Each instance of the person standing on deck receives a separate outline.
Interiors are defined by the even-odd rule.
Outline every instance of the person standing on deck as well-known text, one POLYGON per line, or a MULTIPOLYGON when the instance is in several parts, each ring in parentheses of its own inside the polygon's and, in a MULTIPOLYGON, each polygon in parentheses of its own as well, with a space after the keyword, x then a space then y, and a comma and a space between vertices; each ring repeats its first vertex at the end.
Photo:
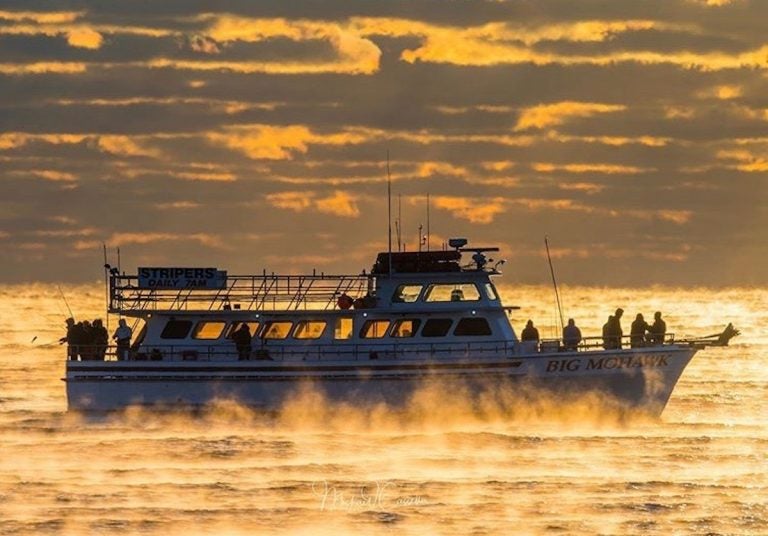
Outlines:
POLYGON ((71 317, 66 319, 67 332, 65 336, 59 339, 59 343, 62 344, 66 342, 68 346, 67 350, 68 360, 77 360, 78 355, 76 337, 75 320, 71 317))
POLYGON ((95 347, 95 359, 103 361, 108 343, 108 333, 105 327, 104 327, 101 319, 95 319, 92 324, 91 333, 92 331, 92 340, 95 347))
POLYGON ((521 333, 521 341, 532 341, 539 342, 540 339, 538 330, 533 324, 532 320, 528 319, 526 326, 521 333))
POLYGON ((582 335, 580 329, 575 324, 575 319, 570 318, 567 325, 563 329, 563 343, 565 350, 570 350, 575 351, 582 339, 582 335))
POLYGON ((665 339, 666 331, 666 324, 662 317, 661 312, 657 311, 654 315, 654 323, 650 326, 649 331, 649 339, 652 344, 659 345, 663 344, 665 339))
POLYGON ((623 332, 620 321, 624 311, 620 308, 618 308, 613 316, 609 318, 608 329, 608 336, 610 340, 610 349, 621 349, 623 332))
POLYGON ((644 320, 643 314, 638 313, 635 320, 631 325, 630 340, 630 344, 632 348, 641 347, 644 345, 646 332, 650 327, 644 320))
POLYGON ((251 342, 252 336, 248 324, 243 322, 239 328, 232 333, 231 338, 235 343, 238 354, 238 360, 246 360, 250 359, 251 349, 251 342))
POLYGON ((128 327, 125 319, 120 319, 118 328, 116 330, 112 338, 117 342, 117 360, 127 360, 129 356, 130 342, 132 335, 132 331, 130 327, 128 327))

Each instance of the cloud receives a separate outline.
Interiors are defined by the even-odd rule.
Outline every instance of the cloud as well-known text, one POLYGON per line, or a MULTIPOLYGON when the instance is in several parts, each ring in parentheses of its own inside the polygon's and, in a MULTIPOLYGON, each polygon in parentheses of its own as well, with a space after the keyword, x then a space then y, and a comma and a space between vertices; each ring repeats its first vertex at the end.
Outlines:
POLYGON ((53 170, 46 170, 30 169, 32 170, 18 171, 10 172, 16 175, 32 175, 49 181, 60 182, 73 182, 77 180, 77 177, 71 173, 53 170))
POLYGON ((505 208, 505 202, 504 198, 498 197, 486 199, 482 198, 470 198, 450 196, 435 196, 431 198, 433 204, 436 208, 445 210, 451 212, 456 218, 465 219, 473 223, 486 224, 492 223, 497 214, 504 212, 505 208))
POLYGON ((162 154, 158 150, 146 147, 143 143, 132 137, 119 135, 99 135, 97 141, 99 149, 108 153, 121 156, 135 156, 158 157, 162 154))
POLYGON ((196 202, 190 201, 172 201, 174 202, 155 203, 153 206, 161 210, 191 209, 199 208, 201 204, 196 202))
POLYGON ((568 182, 558 183, 558 188, 569 191, 576 191, 583 192, 587 194, 594 194, 599 193, 604 190, 605 186, 589 182, 576 182, 570 183, 568 182))
POLYGON ((571 118, 586 118, 602 113, 611 113, 625 110, 626 106, 608 104, 565 101, 561 102, 534 106, 522 110, 515 128, 516 131, 531 129, 541 129, 546 127, 557 126, 562 124, 571 118))
POLYGON ((226 247, 222 239, 217 235, 206 233, 191 233, 187 234, 159 232, 119 232, 111 235, 107 243, 114 246, 123 246, 133 244, 139 244, 141 245, 159 242, 167 242, 182 243, 190 241, 198 242, 201 245, 216 249, 225 249, 226 247))
POLYGON ((0 74, 17 75, 54 73, 63 74, 77 74, 86 72, 86 64, 79 62, 33 62, 29 63, 0 63, 0 74))
POLYGON ((304 126, 284 126, 254 125, 247 128, 241 128, 224 133, 214 132, 206 134, 210 142, 220 144, 243 153, 250 158, 271 160, 288 159, 296 152, 303 153, 307 151, 309 142, 315 138, 309 129, 304 126))
POLYGON ((336 216, 351 218, 356 218, 361 214, 357 204, 357 197, 344 191, 336 190, 331 195, 323 197, 318 196, 316 192, 308 192, 288 191, 265 195, 267 200, 273 207, 300 212, 311 210, 336 216))
POLYGON ((314 194, 312 193, 298 192, 280 192, 266 195, 267 201, 273 206, 277 208, 291 210, 297 212, 301 212, 308 209, 312 206, 314 194))
POLYGON ((651 168, 644 168, 636 166, 621 165, 615 164, 593 163, 561 164, 563 165, 547 163, 535 162, 530 165, 535 171, 543 173, 551 173, 561 171, 577 174, 589 173, 610 174, 637 174, 654 170, 651 168))
POLYGON ((337 216, 352 218, 356 218, 360 215, 360 211, 356 203, 356 197, 346 192, 340 191, 336 191, 330 196, 318 199, 314 202, 318 211, 337 216))
POLYGON ((101 34, 89 28, 83 28, 81 29, 75 29, 70 31, 67 35, 67 41, 70 46, 84 48, 94 50, 98 49, 102 46, 103 38, 101 34))

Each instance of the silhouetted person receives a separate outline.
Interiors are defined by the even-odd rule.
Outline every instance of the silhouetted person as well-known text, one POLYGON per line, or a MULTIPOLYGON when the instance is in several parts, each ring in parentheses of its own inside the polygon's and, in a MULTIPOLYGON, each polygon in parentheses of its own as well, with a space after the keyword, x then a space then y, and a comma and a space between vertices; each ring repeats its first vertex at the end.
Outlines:
POLYGON ((635 319, 631 325, 630 340, 630 344, 632 348, 640 347, 644 346, 646 332, 650 327, 644 320, 643 314, 638 313, 635 319))
POLYGON ((577 350, 577 348, 582 339, 582 335, 580 329, 576 326, 573 318, 570 318, 567 325, 563 329, 563 345, 566 350, 577 350))
POLYGON ((604 347, 607 349, 620 349, 622 346, 622 340, 623 333, 620 322, 621 317, 623 314, 623 309, 618 308, 613 316, 609 316, 609 321, 603 329, 604 347), (606 343, 606 335, 607 337, 607 346, 606 343))
POLYGON ((611 331, 614 320, 613 315, 609 315, 607 322, 602 326, 603 349, 612 349, 614 342, 613 336, 611 335, 611 331))
POLYGON ((127 326, 125 319, 119 319, 119 325, 112 337, 117 342, 117 360, 127 360, 129 356, 130 340, 132 336, 132 332, 131 328, 127 326))
POLYGON ((67 328, 66 335, 58 340, 60 344, 67 343, 67 354, 69 360, 77 360, 78 355, 77 348, 75 340, 76 335, 75 331, 75 323, 74 319, 70 317, 66 319, 66 324, 67 328))
POLYGON ((526 326, 523 330, 521 336, 521 341, 533 341, 537 342, 540 340, 539 335, 538 329, 534 327, 532 320, 528 320, 526 326))
POLYGON ((661 312, 656 311, 654 315, 654 323, 650 326, 649 331, 649 338, 652 344, 660 345, 664 343, 666 332, 666 324, 662 317, 661 312))
POLYGON ((81 322, 82 330, 82 339, 80 345, 80 354, 82 360, 92 360, 96 359, 96 352, 93 328, 90 322, 86 320, 81 322))
POLYGON ((343 310, 347 310, 351 308, 353 304, 354 300, 350 296, 343 292, 342 292, 337 301, 338 307, 343 310))
POLYGON ((95 358, 98 360, 104 360, 106 350, 108 343, 108 333, 106 329, 103 325, 101 319, 94 319, 91 329, 92 340, 95 348, 95 358))
POLYGON ((249 327, 247 323, 242 323, 238 329, 232 333, 231 338, 235 343, 238 354, 238 360, 247 360, 250 358, 251 350, 251 340, 252 336, 249 327))

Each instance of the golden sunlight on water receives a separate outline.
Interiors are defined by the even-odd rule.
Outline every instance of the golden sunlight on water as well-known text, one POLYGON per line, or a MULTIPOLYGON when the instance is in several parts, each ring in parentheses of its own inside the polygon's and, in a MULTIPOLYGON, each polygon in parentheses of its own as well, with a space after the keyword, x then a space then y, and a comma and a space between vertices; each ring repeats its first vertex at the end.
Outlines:
MULTIPOLYGON (((0 294, 0 534, 287 534, 671 534, 768 534, 768 369, 768 290, 564 288, 565 315, 574 317, 586 335, 596 335, 608 315, 618 306, 625 308, 625 331, 637 311, 648 317, 660 309, 676 336, 711 334, 732 322, 743 332, 727 349, 709 349, 698 354, 684 373, 660 422, 607 414, 590 402, 565 406, 553 399, 528 407, 488 403, 471 406, 457 393, 420 392, 404 411, 326 404, 313 393, 303 393, 275 415, 262 415, 228 402, 199 413, 157 413, 133 408, 112 416, 86 417, 65 413, 64 349, 54 342, 61 336, 67 308, 54 285, 7 286, 0 294)), ((517 330, 532 317, 545 337, 552 335, 555 316, 552 291, 541 287, 501 288, 506 303, 523 307, 512 316, 517 330)), ((103 289, 95 285, 63 288, 77 317, 103 317, 103 289)))

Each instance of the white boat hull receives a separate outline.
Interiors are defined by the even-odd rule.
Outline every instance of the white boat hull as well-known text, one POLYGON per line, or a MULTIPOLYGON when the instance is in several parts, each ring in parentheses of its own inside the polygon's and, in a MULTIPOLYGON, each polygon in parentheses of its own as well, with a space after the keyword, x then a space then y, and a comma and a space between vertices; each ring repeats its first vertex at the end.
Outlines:
POLYGON ((243 404, 266 410, 277 410, 288 399, 304 388, 309 387, 318 391, 330 400, 367 404, 384 403, 401 407, 419 388, 435 385, 452 389, 460 386, 475 394, 499 388, 513 395, 518 391, 528 397, 533 393, 554 394, 559 399, 593 393, 604 395, 623 406, 658 415, 663 411, 679 378, 696 351, 695 347, 679 345, 610 351, 569 352, 477 359, 396 360, 275 362, 271 361, 183 362, 119 361, 115 362, 67 361, 66 379, 69 410, 82 411, 111 411, 134 405, 172 406, 202 406, 217 400, 235 400, 243 404))

